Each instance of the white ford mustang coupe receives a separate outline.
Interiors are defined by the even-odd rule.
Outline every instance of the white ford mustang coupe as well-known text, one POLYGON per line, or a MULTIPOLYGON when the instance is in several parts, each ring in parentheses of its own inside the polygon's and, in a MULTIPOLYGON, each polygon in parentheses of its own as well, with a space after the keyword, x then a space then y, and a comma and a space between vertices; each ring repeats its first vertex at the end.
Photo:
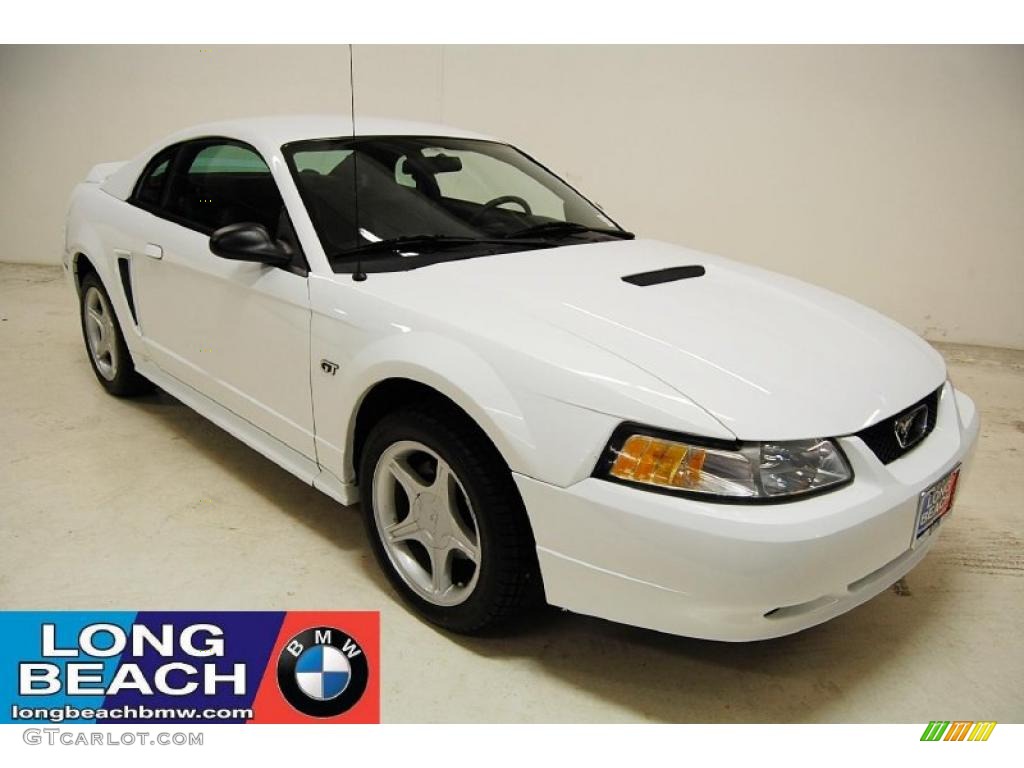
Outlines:
POLYGON ((508 143, 440 126, 365 119, 354 133, 349 117, 254 118, 201 126, 172 135, 129 162, 98 165, 74 191, 66 224, 64 266, 79 298, 84 341, 98 381, 114 396, 132 395, 157 385, 300 478, 346 505, 360 502, 377 559, 398 592, 422 616, 453 631, 476 632, 541 599, 573 611, 681 635, 736 641, 782 636, 836 617, 887 588, 923 560, 948 512, 980 427, 974 403, 950 384, 942 358, 916 335, 864 306, 796 280, 712 255, 634 236, 545 167, 508 143))

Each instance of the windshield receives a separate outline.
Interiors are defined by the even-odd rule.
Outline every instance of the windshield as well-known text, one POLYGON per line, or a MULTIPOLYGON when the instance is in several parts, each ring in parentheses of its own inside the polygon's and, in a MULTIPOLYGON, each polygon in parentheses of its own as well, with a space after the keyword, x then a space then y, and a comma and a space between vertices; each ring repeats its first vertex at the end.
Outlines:
POLYGON ((568 185, 514 147, 494 142, 466 139, 403 137, 365 137, 295 142, 283 147, 285 156, 324 249, 335 272, 351 272, 358 257, 367 272, 406 269, 438 261, 534 247, 548 247, 631 236, 568 185))

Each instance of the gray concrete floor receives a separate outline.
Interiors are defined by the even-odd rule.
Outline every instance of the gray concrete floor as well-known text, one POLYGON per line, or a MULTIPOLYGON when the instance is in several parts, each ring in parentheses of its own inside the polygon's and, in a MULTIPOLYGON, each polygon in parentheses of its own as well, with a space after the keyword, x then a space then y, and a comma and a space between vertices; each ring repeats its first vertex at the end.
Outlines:
POLYGON ((385 721, 925 722, 935 719, 1024 721, 1024 559, 1021 548, 1024 499, 1024 352, 942 345, 956 385, 975 398, 983 415, 982 437, 975 465, 935 551, 900 586, 828 624, 785 639, 734 645, 671 637, 548 609, 505 636, 473 639, 446 635, 417 620, 399 604, 371 558, 356 509, 342 508, 164 394, 124 401, 105 395, 88 366, 77 322, 75 299, 55 268, 0 265, 0 377, 2 441, 0 445, 0 609, 368 609, 382 612, 382 708, 385 721))

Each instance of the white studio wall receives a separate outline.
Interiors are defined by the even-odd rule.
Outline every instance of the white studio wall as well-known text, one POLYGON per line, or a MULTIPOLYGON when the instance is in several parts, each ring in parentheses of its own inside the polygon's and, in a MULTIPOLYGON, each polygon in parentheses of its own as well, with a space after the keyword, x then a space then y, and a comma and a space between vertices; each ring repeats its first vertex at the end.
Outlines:
POLYGON ((186 46, 1 46, 0 57, 0 162, 4 179, 0 187, 0 225, 7 241, 0 261, 59 263, 63 217, 72 187, 98 162, 128 159, 168 133, 193 124, 243 115, 301 112, 349 112, 348 50, 346 46, 229 46, 213 48, 186 46))
MULTIPOLYGON (((443 122, 510 139, 569 179, 625 226, 638 232, 785 272, 849 295, 905 323, 930 339, 1024 348, 1024 47, 450 46, 356 46, 356 112, 443 122)), ((348 49, 341 47, 8 47, 0 49, 0 148, 5 180, 0 189, 0 222, 8 240, 0 261, 57 263, 64 205, 71 187, 96 162, 126 158, 175 128, 224 117, 289 112, 345 112, 349 110, 348 49)))

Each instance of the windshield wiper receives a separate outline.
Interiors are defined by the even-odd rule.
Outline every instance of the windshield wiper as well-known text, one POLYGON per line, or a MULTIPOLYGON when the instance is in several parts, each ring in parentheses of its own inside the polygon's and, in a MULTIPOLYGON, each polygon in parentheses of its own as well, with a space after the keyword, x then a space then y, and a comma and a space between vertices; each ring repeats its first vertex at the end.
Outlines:
POLYGON ((334 254, 333 259, 351 256, 395 252, 404 250, 417 251, 424 250, 430 252, 475 245, 520 245, 532 247, 547 247, 543 243, 533 240, 515 240, 508 238, 476 238, 463 236, 441 235, 413 235, 385 239, 354 247, 334 254))
POLYGON ((592 227, 574 222, 564 221, 550 221, 537 224, 511 232, 505 237, 510 238, 517 238, 541 235, 567 235, 587 233, 599 233, 623 239, 631 239, 635 237, 634 233, 619 229, 592 227))

